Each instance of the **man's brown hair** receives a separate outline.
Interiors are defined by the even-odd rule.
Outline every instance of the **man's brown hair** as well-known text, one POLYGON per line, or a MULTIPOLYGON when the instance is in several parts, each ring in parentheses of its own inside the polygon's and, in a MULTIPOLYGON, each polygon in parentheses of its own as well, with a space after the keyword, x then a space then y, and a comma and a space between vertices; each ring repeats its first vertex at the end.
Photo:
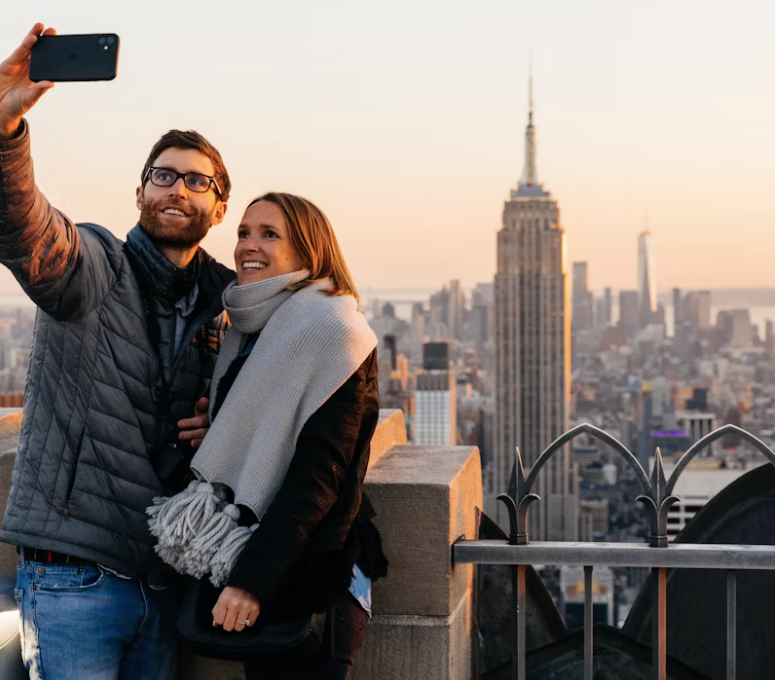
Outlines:
POLYGON ((247 208, 263 200, 272 203, 280 209, 288 226, 291 244, 304 261, 310 272, 309 278, 297 285, 294 289, 299 289, 326 278, 330 279, 333 285, 331 290, 326 292, 330 296, 352 295, 358 301, 359 296, 340 249, 331 224, 323 212, 309 200, 288 193, 270 192, 253 200, 247 208))
POLYGON ((166 150, 170 148, 185 149, 192 149, 198 151, 210 159, 214 169, 214 177, 221 191, 220 201, 228 202, 231 186, 229 176, 219 152, 209 141, 198 132, 191 130, 170 130, 159 139, 152 149, 142 171, 140 184, 144 187, 149 169, 157 158, 166 150))

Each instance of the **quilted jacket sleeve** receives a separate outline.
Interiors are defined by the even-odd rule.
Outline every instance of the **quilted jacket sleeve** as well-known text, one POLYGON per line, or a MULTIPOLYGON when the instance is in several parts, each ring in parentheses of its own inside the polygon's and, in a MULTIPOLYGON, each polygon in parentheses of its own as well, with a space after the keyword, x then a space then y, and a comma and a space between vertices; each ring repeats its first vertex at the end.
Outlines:
POLYGON ((81 318, 90 312, 105 295, 114 281, 107 273, 109 269, 105 251, 97 238, 83 238, 71 220, 51 206, 35 184, 28 125, 25 121, 19 134, 11 140, 0 142, 0 262, 9 268, 26 293, 43 311, 60 320, 69 320, 81 318))

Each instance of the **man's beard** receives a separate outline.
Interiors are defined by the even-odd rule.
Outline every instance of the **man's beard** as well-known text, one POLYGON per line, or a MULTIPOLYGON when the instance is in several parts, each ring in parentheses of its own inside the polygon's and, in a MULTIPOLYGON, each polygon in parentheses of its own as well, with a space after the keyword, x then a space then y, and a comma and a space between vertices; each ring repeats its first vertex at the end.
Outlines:
POLYGON ((207 234, 212 224, 211 214, 206 211, 198 211, 190 205, 183 207, 165 201, 154 202, 144 197, 141 208, 140 225, 154 244, 175 248, 189 248, 197 246, 207 234), (182 226, 163 224, 160 217, 161 207, 175 207, 189 214, 187 226, 182 226))

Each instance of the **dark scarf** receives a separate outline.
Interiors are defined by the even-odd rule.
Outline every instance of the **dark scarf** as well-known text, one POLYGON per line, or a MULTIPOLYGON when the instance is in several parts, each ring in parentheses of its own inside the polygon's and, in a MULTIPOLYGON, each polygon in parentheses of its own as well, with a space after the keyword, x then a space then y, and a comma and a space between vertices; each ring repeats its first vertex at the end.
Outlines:
POLYGON ((203 250, 199 248, 195 256, 186 268, 178 268, 161 253, 138 223, 127 235, 126 251, 131 260, 133 269, 137 275, 144 290, 154 298, 173 306, 177 301, 189 294, 199 280, 202 273, 203 250))

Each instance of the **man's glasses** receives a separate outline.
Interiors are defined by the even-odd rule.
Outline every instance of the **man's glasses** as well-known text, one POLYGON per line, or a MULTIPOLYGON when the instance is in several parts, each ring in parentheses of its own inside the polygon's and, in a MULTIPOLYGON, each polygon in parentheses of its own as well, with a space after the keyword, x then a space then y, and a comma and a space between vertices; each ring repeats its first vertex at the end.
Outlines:
POLYGON ((180 177, 182 178, 186 188, 193 192, 200 193, 207 193, 212 183, 218 195, 222 196, 221 190, 214 177, 198 173, 179 173, 176 171, 168 168, 154 167, 150 167, 146 175, 146 180, 150 179, 151 183, 159 187, 170 187, 174 185, 180 177))

